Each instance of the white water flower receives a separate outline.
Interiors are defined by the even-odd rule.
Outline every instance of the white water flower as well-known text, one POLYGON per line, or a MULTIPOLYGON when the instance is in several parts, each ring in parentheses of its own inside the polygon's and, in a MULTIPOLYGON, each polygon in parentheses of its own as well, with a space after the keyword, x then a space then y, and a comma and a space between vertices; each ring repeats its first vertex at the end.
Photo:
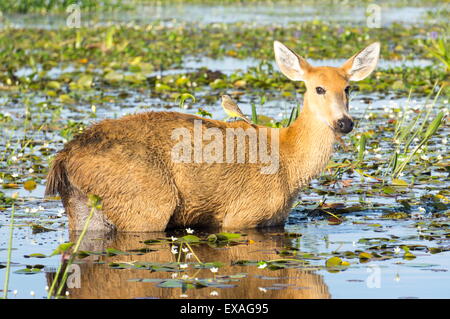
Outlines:
POLYGON ((181 294, 180 297, 182 298, 186 298, 189 296, 186 294, 181 294))
POLYGON ((178 266, 182 269, 184 269, 188 267, 188 264, 181 264, 178 266))
POLYGON ((13 292, 13 295, 17 295, 18 293, 17 289, 16 291, 15 289, 13 292))
POLYGON ((188 279, 190 277, 188 275, 184 274, 181 278, 184 280, 188 279))
MULTIPOLYGON (((412 216, 415 219, 423 219, 424 217, 425 212, 426 214, 426 209, 422 207, 418 207, 418 211, 413 213, 412 216)), ((417 227, 419 231, 419 233, 421 228, 420 226, 417 227)))
POLYGON ((35 292, 34 291, 30 291, 30 294, 33 298, 35 296, 35 292))
POLYGON ((31 167, 28 171, 30 174, 34 173, 34 171, 31 167))
POLYGON ((178 275, 178 273, 173 273, 171 276, 173 279, 177 277, 178 275))
POLYGON ((171 236, 171 240, 173 241, 177 241, 175 240, 179 239, 173 236, 171 236))
POLYGON ((394 249, 394 253, 396 254, 400 254, 401 250, 399 247, 395 247, 394 249))
POLYGON ((17 173, 13 173, 11 176, 14 178, 17 178, 19 175, 17 173))
POLYGON ((258 287, 259 291, 260 291, 264 293, 268 292, 267 291, 264 287, 258 287))
POLYGON ((189 249, 187 248, 182 248, 182 251, 185 253, 189 252, 189 249))
POLYGON ((216 291, 213 291, 209 294, 212 296, 217 296, 220 294, 216 291))
POLYGON ((171 249, 172 254, 178 254, 178 250, 176 246, 172 246, 171 249))
POLYGON ((187 253, 189 254, 186 254, 185 258, 186 256, 186 259, 188 259, 192 258, 193 254, 191 253, 187 253))
POLYGON ((69 291, 66 291, 65 294, 67 296, 69 296, 70 292, 69 294, 69 291))
POLYGON ((218 268, 217 267, 214 267, 210 268, 210 271, 213 273, 217 273, 218 272, 218 268))
POLYGON ((267 267, 267 263, 261 262, 263 263, 260 263, 258 267, 259 269, 263 269, 267 267))
POLYGON ((186 232, 189 234, 193 234, 194 232, 194 230, 190 228, 186 228, 186 232))

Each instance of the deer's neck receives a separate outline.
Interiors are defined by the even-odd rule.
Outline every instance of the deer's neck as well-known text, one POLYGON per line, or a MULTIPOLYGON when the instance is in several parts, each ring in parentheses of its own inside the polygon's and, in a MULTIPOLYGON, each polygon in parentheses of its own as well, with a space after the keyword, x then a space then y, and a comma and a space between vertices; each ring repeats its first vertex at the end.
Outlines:
POLYGON ((283 132, 282 143, 282 151, 290 188, 292 192, 296 192, 324 169, 330 158, 335 140, 335 134, 331 128, 315 115, 307 104, 305 99, 305 104, 299 116, 295 122, 283 132))

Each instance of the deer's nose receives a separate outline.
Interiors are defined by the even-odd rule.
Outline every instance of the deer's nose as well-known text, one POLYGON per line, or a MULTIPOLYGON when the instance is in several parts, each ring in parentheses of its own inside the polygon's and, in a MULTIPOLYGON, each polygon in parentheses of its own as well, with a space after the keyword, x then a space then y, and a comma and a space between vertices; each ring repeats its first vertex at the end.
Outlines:
POLYGON ((352 131, 352 130, 354 126, 354 122, 348 117, 343 117, 336 122, 336 126, 335 129, 340 133, 346 134, 352 131))

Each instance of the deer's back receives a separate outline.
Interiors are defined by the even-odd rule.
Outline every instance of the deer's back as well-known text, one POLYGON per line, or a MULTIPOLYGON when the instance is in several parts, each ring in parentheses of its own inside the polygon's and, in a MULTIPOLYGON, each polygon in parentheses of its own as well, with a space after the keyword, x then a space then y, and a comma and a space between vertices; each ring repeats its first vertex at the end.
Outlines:
POLYGON ((102 193, 107 187, 111 192, 115 188, 116 193, 132 195, 150 187, 157 188, 158 180, 162 180, 172 188, 177 197, 178 207, 171 218, 169 226, 177 226, 181 224, 206 224, 219 226, 225 221, 229 227, 238 228, 244 226, 255 227, 277 216, 274 222, 278 223, 286 218, 293 198, 287 187, 282 165, 276 174, 260 174, 261 165, 257 163, 195 163, 178 163, 172 159, 172 151, 178 140, 171 137, 175 129, 185 128, 193 134, 194 120, 201 120, 204 128, 216 128, 224 132, 229 126, 249 128, 248 124, 242 122, 228 123, 201 118, 194 115, 172 112, 149 112, 124 117, 119 119, 101 121, 89 128, 83 133, 67 144, 62 152, 68 165, 70 179, 80 191, 87 193, 102 193), (122 183, 127 179, 133 179, 134 183, 122 183), (108 170, 100 176, 95 172, 108 170))

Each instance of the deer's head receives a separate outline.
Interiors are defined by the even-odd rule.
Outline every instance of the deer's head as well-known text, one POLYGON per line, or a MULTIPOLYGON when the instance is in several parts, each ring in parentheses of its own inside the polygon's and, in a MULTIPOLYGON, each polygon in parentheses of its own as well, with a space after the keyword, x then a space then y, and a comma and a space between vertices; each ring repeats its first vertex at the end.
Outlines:
POLYGON ((346 134, 352 131, 354 124, 349 112, 349 81, 359 81, 369 76, 376 66, 379 58, 380 46, 378 42, 373 43, 350 58, 340 67, 315 67, 310 64, 302 57, 278 41, 274 41, 274 45, 275 57, 278 65, 283 74, 293 81, 304 81, 306 86, 305 101, 304 107, 309 107, 312 112, 315 116, 315 120, 321 121, 326 124, 338 134, 346 134))

